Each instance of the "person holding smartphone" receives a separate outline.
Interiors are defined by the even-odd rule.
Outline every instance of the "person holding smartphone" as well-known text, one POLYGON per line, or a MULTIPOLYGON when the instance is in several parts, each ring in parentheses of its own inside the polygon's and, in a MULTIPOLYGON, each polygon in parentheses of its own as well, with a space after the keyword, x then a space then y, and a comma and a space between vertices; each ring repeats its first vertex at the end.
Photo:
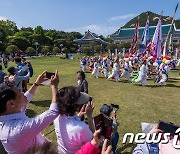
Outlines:
POLYGON ((100 113, 102 113, 109 117, 113 120, 112 127, 113 133, 111 138, 112 150, 115 154, 116 150, 116 149, 119 138, 119 133, 117 131, 117 125, 118 127, 116 116, 116 112, 114 111, 112 106, 107 104, 103 104, 103 105, 100 110, 100 113))
POLYGON ((92 102, 89 102, 89 95, 85 93, 79 91, 77 87, 70 86, 68 87, 64 87, 59 90, 57 94, 57 100, 59 108, 59 113, 60 115, 54 121, 55 131, 57 138, 58 148, 58 152, 63 154, 64 153, 74 153, 80 149, 82 145, 88 142, 92 139, 95 128, 93 125, 93 120, 92 115, 94 107, 93 106, 92 102), (81 116, 85 115, 83 114, 87 114, 88 122, 89 126, 83 121, 81 121, 81 116))
POLYGON ((59 80, 58 74, 57 70, 55 76, 51 76, 51 82, 52 100, 49 109, 38 115, 36 117, 30 118, 26 116, 26 110, 29 103, 32 99, 38 86, 44 81, 48 79, 43 76, 46 72, 45 70, 43 73, 38 76, 36 80, 30 88, 25 94, 17 89, 17 87, 5 85, 0 86, 0 129, 1 131, 0 136, 0 140, 8 154, 21 154, 25 153, 31 148, 34 146, 44 144, 42 143, 47 142, 46 138, 42 136, 41 131, 45 129, 46 127, 52 123, 55 118, 59 115, 58 110, 57 102, 56 100, 56 96, 58 88, 59 80))

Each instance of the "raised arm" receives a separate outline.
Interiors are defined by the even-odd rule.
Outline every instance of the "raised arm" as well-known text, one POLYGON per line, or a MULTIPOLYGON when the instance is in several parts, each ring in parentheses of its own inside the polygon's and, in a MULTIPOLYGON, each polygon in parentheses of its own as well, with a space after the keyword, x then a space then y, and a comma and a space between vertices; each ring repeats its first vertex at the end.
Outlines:
POLYGON ((59 80, 58 71, 56 70, 55 76, 51 76, 51 83, 52 97, 52 103, 57 103, 56 97, 57 91, 58 93, 58 88, 59 80))
POLYGON ((39 85, 40 84, 45 81, 48 80, 45 76, 45 73, 48 71, 44 71, 43 73, 38 76, 36 80, 30 88, 29 88, 28 92, 32 94, 33 96, 36 90, 39 85))
MULTIPOLYGON (((29 118, 26 124, 25 122, 22 126, 24 130, 24 134, 21 135, 27 135, 27 132, 28 134, 30 129, 32 135, 37 135, 39 133, 46 127, 51 123, 52 123, 54 119, 58 116, 59 113, 57 104, 56 103, 56 94, 58 89, 59 79, 58 75, 58 71, 56 69, 56 72, 54 76, 51 76, 51 83, 52 95, 52 99, 51 104, 48 110, 37 116, 33 118, 29 118)), ((35 85, 41 82, 46 78, 43 78, 45 72, 43 72, 37 79, 34 85, 31 90, 34 91, 35 91, 36 88, 34 88, 38 86, 35 85)))
POLYGON ((93 134, 95 131, 95 127, 94 120, 92 116, 92 115, 94 108, 93 102, 91 101, 92 102, 88 102, 88 104, 86 106, 85 110, 88 120, 89 129, 92 131, 93 134))
POLYGON ((40 84, 45 81, 48 80, 45 76, 46 71, 43 72, 43 73, 38 76, 36 80, 26 93, 24 94, 27 98, 28 102, 27 103, 21 110, 21 111, 25 111, 27 108, 29 103, 32 99, 34 95, 36 90, 39 85, 40 84))

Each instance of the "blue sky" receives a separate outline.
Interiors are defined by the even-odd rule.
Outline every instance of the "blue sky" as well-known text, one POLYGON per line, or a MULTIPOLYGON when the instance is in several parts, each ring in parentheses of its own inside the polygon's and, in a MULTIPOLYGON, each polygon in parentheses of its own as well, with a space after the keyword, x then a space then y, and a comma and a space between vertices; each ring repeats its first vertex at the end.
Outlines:
MULTIPOLYGON (((176 5, 179 0, 0 0, 0 19, 8 19, 14 21, 18 27, 35 27, 39 25, 46 29, 53 29, 67 31, 80 31, 83 35, 85 31, 89 30, 98 34, 106 36, 115 32, 118 28, 122 26, 128 21, 137 15, 143 12, 147 11, 151 11, 159 14, 163 9, 163 15, 167 15, 172 16, 176 5)), ((180 19, 180 5, 176 15, 176 19, 180 19)))

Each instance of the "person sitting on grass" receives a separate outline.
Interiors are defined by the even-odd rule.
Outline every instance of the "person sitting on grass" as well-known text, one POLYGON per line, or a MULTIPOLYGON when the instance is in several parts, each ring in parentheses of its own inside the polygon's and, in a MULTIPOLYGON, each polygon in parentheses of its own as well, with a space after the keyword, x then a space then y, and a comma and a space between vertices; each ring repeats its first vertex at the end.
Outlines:
POLYGON ((0 136, 0 140, 8 154, 23 154, 27 152, 28 150, 34 146, 42 144, 48 140, 41 135, 41 131, 45 129, 48 125, 50 125, 53 121, 58 115, 58 108, 56 99, 56 95, 58 88, 59 79, 57 70, 55 76, 51 76, 51 83, 52 99, 51 104, 48 110, 37 116, 33 118, 28 118, 25 113, 29 102, 31 101, 39 84, 40 84, 48 79, 45 76, 46 71, 39 75, 38 77, 34 83, 26 93, 21 92, 15 87, 14 86, 10 87, 7 85, 2 85, 0 88, 0 129, 1 131, 0 136))

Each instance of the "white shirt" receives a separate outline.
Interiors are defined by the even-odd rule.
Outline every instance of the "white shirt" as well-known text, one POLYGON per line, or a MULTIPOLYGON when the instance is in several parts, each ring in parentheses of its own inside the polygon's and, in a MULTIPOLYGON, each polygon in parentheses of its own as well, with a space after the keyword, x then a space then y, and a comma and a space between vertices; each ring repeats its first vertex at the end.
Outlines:
MULTIPOLYGON (((45 138, 39 133, 50 124, 52 123, 54 119, 58 116, 58 107, 56 103, 52 103, 49 109, 43 113, 33 118, 28 118, 25 114, 25 112, 27 105, 23 108, 22 107, 22 112, 7 115, 1 116, 0 117, 0 139, 6 151, 10 154, 21 154, 25 153, 28 149, 33 147, 33 146, 41 144, 45 142, 45 138)), ((33 96, 33 95, 28 92, 25 93, 26 98, 27 96, 28 102, 32 100, 33 96)))
POLYGON ((108 69, 108 64, 105 62, 103 62, 102 68, 104 69, 108 69))
POLYGON ((167 75, 169 73, 170 69, 168 65, 167 65, 161 70, 164 71, 166 72, 167 75))
POLYGON ((147 67, 143 64, 140 68, 140 75, 143 75, 144 77, 145 73, 147 73, 147 67))
POLYGON ((113 67, 114 71, 118 71, 117 72, 120 70, 119 65, 118 63, 114 63, 113 67))
POLYGON ((98 69, 99 67, 97 62, 94 62, 94 69, 98 69))
POLYGON ((64 154, 70 154, 74 153, 80 149, 82 145, 92 140, 93 135, 89 128, 87 124, 82 121, 76 116, 65 116, 59 115, 54 121, 55 130, 57 138, 58 145, 58 149, 59 153, 64 154))
POLYGON ((127 62, 125 62, 124 69, 125 71, 129 71, 129 66, 127 62))

